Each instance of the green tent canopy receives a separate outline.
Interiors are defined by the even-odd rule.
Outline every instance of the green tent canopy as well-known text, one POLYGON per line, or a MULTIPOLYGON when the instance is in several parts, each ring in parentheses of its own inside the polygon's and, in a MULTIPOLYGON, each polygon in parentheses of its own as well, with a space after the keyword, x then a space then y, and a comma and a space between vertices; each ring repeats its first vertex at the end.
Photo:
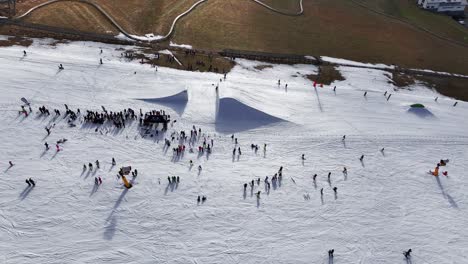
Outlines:
POLYGON ((421 104, 417 103, 410 106, 413 108, 425 108, 425 106, 421 104))

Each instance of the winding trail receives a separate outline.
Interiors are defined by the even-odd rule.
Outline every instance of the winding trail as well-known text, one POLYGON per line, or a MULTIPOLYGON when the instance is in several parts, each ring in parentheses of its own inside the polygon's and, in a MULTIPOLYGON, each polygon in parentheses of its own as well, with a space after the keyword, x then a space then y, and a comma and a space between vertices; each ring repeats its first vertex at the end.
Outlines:
POLYGON ((30 9, 23 14, 12 19, 17 20, 24 18, 29 15, 33 12, 39 9, 44 7, 55 3, 60 2, 68 1, 77 2, 90 5, 97 9, 105 18, 123 34, 127 37, 133 40, 139 41, 158 42, 164 41, 170 38, 170 36, 174 33, 176 24, 179 20, 194 10, 195 8, 208 0, 201 0, 197 2, 193 5, 187 10, 176 17, 172 23, 170 30, 167 34, 159 38, 150 40, 151 39, 145 40, 146 36, 137 36, 129 33, 110 15, 101 7, 97 4, 93 2, 85 0, 51 0, 36 6, 30 9))
POLYGON ((258 4, 270 10, 283 15, 290 16, 299 16, 303 14, 304 13, 303 4, 303 0, 299 0, 300 11, 295 13, 288 13, 274 8, 266 4, 259 0, 251 0, 258 4))
MULTIPOLYGON (((77 2, 85 4, 90 5, 96 9, 114 26, 123 34, 128 38, 136 41, 157 42, 161 42, 169 39, 174 32, 177 22, 182 18, 187 15, 200 5, 208 1, 209 0, 201 0, 195 3, 187 10, 176 17, 172 23, 169 32, 165 35, 158 38, 151 39, 144 36, 139 36, 132 34, 128 32, 109 14, 105 11, 102 7, 95 3, 87 0, 49 0, 30 9, 23 14, 11 19, 15 20, 19 20, 29 15, 35 11, 39 9, 58 2, 62 2, 66 1, 71 2, 77 2)), ((302 15, 304 11, 302 1, 304 0, 299 0, 300 11, 295 13, 288 13, 274 8, 264 3, 259 0, 250 0, 272 11, 283 15, 290 16, 297 16, 302 15)))

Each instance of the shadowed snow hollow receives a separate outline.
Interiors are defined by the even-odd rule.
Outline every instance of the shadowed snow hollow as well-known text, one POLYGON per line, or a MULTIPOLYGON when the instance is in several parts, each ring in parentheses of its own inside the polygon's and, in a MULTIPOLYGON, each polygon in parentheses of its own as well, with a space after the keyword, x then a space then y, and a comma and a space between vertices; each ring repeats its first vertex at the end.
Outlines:
POLYGON ((284 120, 268 114, 244 104, 235 99, 231 98, 223 98, 219 100, 219 105, 216 117, 216 129, 218 132, 229 133, 238 132, 252 129, 280 122, 284 122, 284 120))
POLYGON ((188 101, 188 95, 187 90, 185 90, 181 92, 174 95, 169 96, 160 98, 146 98, 138 99, 145 102, 158 104, 160 105, 169 107, 175 111, 178 115, 182 115, 187 105, 188 101))

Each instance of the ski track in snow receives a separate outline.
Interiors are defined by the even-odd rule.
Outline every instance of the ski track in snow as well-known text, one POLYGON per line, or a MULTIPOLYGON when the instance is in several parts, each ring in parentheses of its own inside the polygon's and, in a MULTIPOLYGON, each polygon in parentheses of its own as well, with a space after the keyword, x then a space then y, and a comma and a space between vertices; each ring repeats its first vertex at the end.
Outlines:
POLYGON ((278 65, 259 71, 253 67, 264 63, 241 60, 223 82, 219 74, 181 71, 159 67, 157 72, 148 66, 120 59, 119 46, 85 42, 75 42, 47 47, 47 40, 36 40, 26 57, 22 57, 23 47, 0 47, 0 137, 0 170, 3 181, 0 193, 0 263, 329 263, 326 250, 335 248, 335 263, 406 263, 401 252, 413 247, 413 264, 434 263, 464 263, 468 257, 466 189, 468 137, 467 104, 463 102, 452 108, 454 101, 416 84, 409 90, 394 91, 384 71, 346 67, 338 67, 346 80, 315 90, 304 76, 318 71, 312 65, 278 65), (112 112, 130 107, 136 110, 165 109, 177 121, 168 131, 189 131, 193 125, 201 127, 208 140, 214 139, 213 153, 209 156, 186 152, 180 160, 173 160, 172 151, 163 150, 164 139, 142 138, 136 121, 121 131, 105 125, 96 133, 93 126, 68 127, 64 117, 18 116, 21 96, 30 100, 34 110, 43 105, 63 111, 65 102, 72 109, 100 111, 101 105, 112 112), (218 98, 233 98, 244 105, 286 121, 236 132, 242 152, 240 157, 232 157, 233 143, 229 135, 217 133, 215 124, 218 98), (188 101, 180 116, 169 107, 138 99, 167 97, 186 90, 188 101), (119 167, 128 165, 140 171, 132 189, 126 191, 116 176, 119 167), (280 166, 284 166, 283 181, 266 194, 263 182, 265 176, 272 177, 280 166), (449 177, 436 178, 427 174, 441 158, 448 158, 449 177), (422 118, 406 111, 412 103, 422 103, 434 114, 434 118, 422 118), (82 165, 99 159, 102 168, 94 172, 82 171, 82 165), (242 184, 259 177, 262 183, 251 192, 249 186, 244 197, 242 184), (175 188, 167 185, 167 176, 180 176, 182 182, 175 188), (55 153, 53 143, 61 138, 67 138, 62 151, 55 153), (31 190, 26 189, 25 178, 35 178, 37 186, 31 190), (52 134, 46 138, 44 126, 54 124, 52 134), (197 195, 207 195, 205 204, 197 205, 197 195), (105 182, 94 189, 94 179, 99 175, 105 182), (250 143, 259 144, 258 154, 250 149, 250 143), (258 190, 263 191, 258 205, 254 194, 258 190), (51 143, 51 151, 44 151, 44 141, 51 143), (386 91, 393 94, 388 102, 382 94, 386 91), (332 189, 335 185, 339 189, 336 201, 332 189), (316 188, 311 176, 318 173, 316 188), (117 166, 111 166, 111 157, 116 158, 117 166), (324 188, 323 205, 320 196, 320 188, 324 188), (56 68, 61 62, 65 68, 62 72, 56 68), (332 172, 331 182, 326 181, 328 172, 332 172), (194 160, 194 168, 189 168, 189 159, 194 160), (348 172, 347 177, 341 172, 346 165, 348 172), (9 159, 16 165, 8 169, 9 159), (104 61, 103 66, 98 64, 100 56, 104 61), (198 175, 197 165, 204 167, 198 175), (301 156, 304 152, 306 159, 302 164, 301 156), (269 144, 264 154, 263 143, 269 144), (366 155, 362 164, 358 158, 366 155), (214 88, 219 85, 218 97, 214 88))

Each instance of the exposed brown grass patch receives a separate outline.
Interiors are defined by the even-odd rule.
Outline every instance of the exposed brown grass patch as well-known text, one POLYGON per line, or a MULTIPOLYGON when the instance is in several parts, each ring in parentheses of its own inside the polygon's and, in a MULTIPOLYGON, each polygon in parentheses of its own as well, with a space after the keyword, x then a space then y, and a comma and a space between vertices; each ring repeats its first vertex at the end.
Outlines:
POLYGON ((18 36, 11 36, 13 37, 8 37, 8 39, 6 40, 0 40, 0 47, 3 47, 16 45, 20 46, 29 47, 33 42, 33 40, 29 38, 25 38, 18 36))
POLYGON ((337 69, 333 66, 319 66, 319 72, 320 73, 316 74, 307 75, 307 78, 318 83, 322 84, 329 85, 335 81, 341 81, 345 80, 345 79, 337 69))
POLYGON ((254 69, 258 70, 262 71, 261 70, 269 68, 273 68, 273 66, 271 65, 258 65, 254 67, 254 69))
POLYGON ((414 76, 408 74, 394 72, 391 77, 392 81, 392 84, 398 87, 406 87, 415 84, 415 80, 414 76))

